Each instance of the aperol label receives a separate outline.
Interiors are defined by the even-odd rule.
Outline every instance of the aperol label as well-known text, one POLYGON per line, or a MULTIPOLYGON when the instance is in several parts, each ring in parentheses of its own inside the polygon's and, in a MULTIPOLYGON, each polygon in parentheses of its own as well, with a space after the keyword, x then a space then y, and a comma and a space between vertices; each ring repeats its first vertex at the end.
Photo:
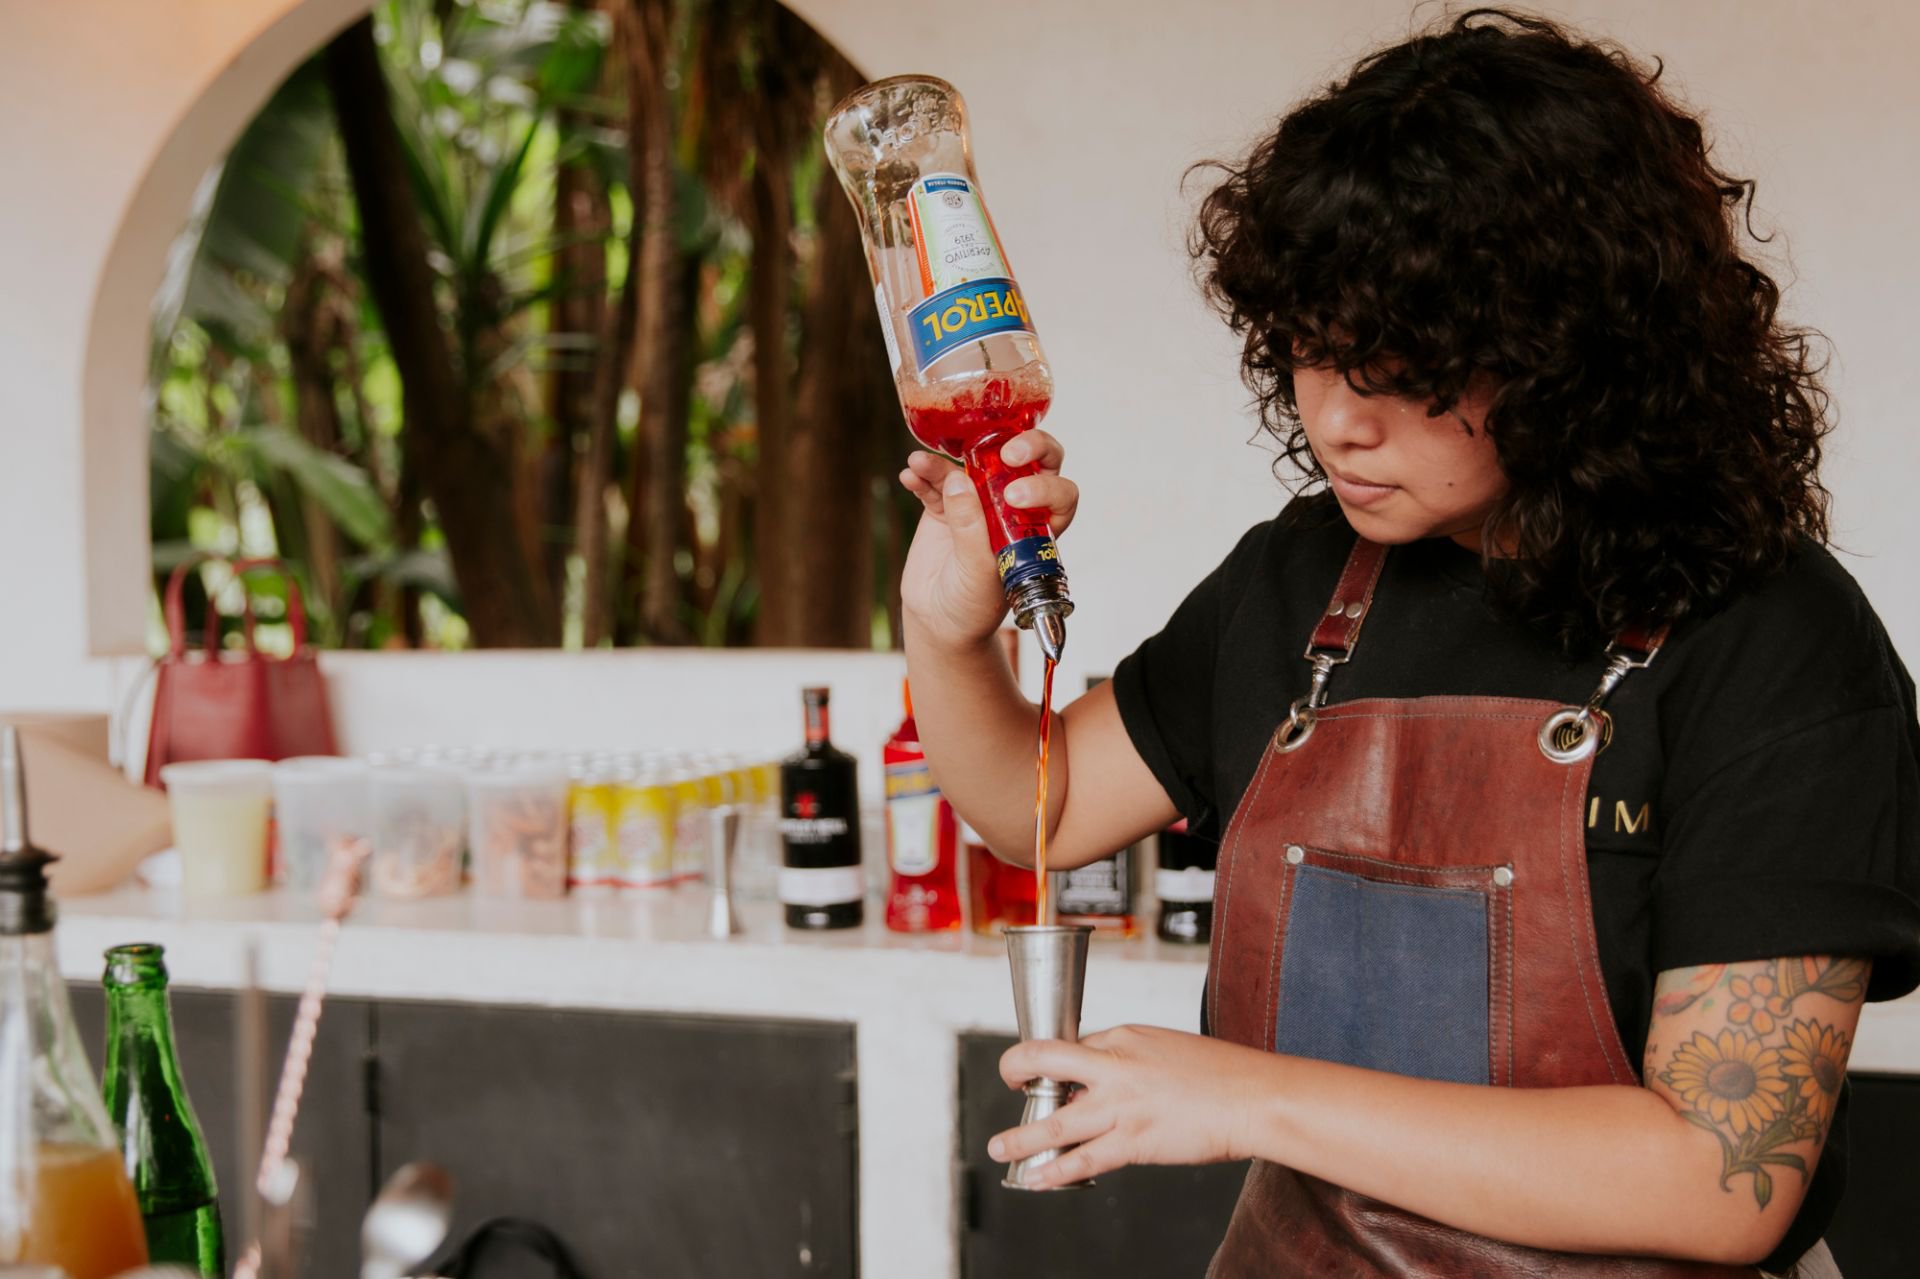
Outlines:
POLYGON ((948 351, 989 334, 1021 330, 1033 332, 1032 321, 1019 287, 1011 278, 1000 277, 959 285, 927 298, 909 312, 908 325, 913 341, 917 369, 923 371, 948 351))

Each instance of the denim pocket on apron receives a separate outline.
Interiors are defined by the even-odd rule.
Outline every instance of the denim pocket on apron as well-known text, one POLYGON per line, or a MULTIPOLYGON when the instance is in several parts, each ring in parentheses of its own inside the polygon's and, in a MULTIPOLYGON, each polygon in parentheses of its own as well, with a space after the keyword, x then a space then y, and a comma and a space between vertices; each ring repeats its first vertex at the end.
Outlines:
POLYGON ((1430 868, 1288 845, 1272 1043, 1276 1051, 1415 1077, 1473 1084, 1505 1083, 1511 1020, 1507 996, 1511 966, 1510 873, 1505 867, 1430 868))

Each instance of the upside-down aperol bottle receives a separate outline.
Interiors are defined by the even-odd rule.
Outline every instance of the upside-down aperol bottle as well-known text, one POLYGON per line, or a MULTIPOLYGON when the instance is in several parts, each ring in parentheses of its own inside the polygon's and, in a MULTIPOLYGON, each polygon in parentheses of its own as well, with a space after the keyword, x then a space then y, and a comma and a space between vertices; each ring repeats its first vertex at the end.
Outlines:
POLYGON ((855 208, 863 236, 894 379, 909 428, 924 445, 962 461, 982 500, 1000 579, 1017 625, 1033 630, 1046 657, 1058 661, 1072 602, 1046 513, 1007 505, 1006 485, 1035 468, 1004 464, 999 450, 1010 438, 1034 427, 1051 404, 1052 379, 1026 304, 984 203, 972 162, 964 101, 949 83, 929 76, 897 76, 866 85, 836 104, 824 128, 828 158, 855 208))

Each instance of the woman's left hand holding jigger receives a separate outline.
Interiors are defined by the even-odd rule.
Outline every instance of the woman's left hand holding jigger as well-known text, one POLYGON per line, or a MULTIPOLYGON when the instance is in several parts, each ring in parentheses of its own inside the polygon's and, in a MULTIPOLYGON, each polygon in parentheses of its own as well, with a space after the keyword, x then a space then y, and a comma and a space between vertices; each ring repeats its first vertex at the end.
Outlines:
POLYGON ((1249 1158, 1254 1152, 1253 1129, 1283 1058, 1203 1036, 1160 1028, 1127 1025, 1088 1036, 1076 1043, 1040 1039, 1016 1044, 1001 1057, 1000 1072, 1010 1089, 1042 1076, 1080 1085, 1070 1103, 1044 1121, 998 1133, 987 1149, 994 1160, 1008 1164, 1044 1150, 1068 1146, 1076 1148, 1026 1174, 1026 1185, 1037 1189, 1088 1178, 1131 1164, 1201 1164, 1249 1158))

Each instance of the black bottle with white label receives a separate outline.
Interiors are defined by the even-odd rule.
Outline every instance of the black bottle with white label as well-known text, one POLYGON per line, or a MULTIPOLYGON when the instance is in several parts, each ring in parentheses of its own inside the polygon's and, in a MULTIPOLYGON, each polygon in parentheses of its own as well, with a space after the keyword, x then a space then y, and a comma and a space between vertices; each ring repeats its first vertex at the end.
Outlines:
POLYGON ((829 738, 829 690, 823 686, 803 689, 806 745, 781 764, 781 827, 783 858, 778 890, 788 926, 809 929, 857 928, 863 921, 864 885, 855 757, 834 747, 829 738))
POLYGON ((1218 845, 1214 840, 1191 833, 1183 822, 1159 833, 1155 888, 1160 904, 1155 934, 1164 942, 1206 945, 1210 940, 1213 915, 1213 897, 1218 845))

